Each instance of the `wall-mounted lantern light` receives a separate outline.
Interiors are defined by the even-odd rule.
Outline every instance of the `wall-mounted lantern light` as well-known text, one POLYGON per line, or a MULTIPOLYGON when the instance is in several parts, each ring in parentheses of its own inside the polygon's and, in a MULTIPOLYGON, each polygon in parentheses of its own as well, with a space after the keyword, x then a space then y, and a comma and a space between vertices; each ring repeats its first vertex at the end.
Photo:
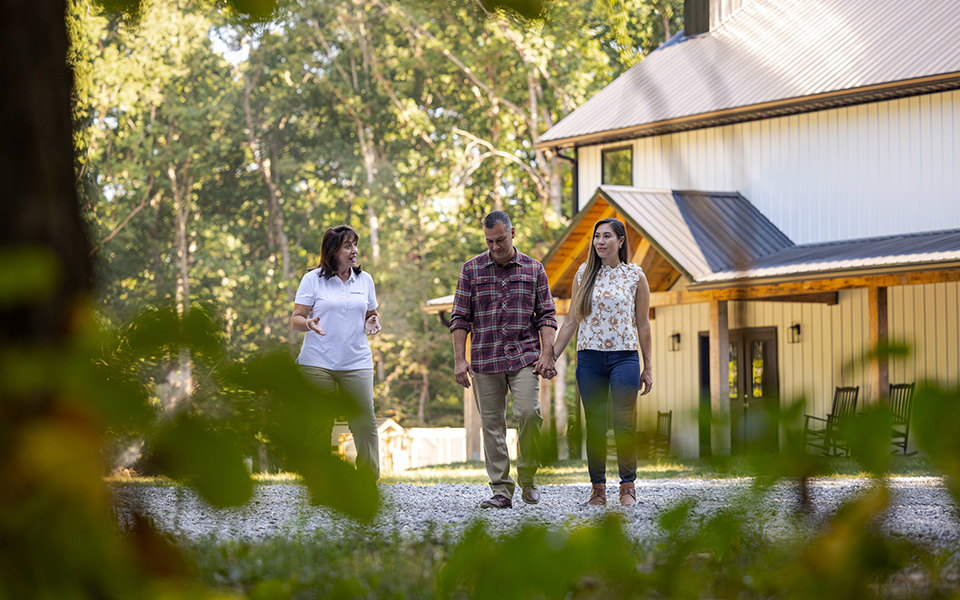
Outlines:
POLYGON ((680 350, 681 337, 679 332, 675 332, 669 336, 669 350, 672 352, 680 350))
POLYGON ((794 323, 789 327, 788 332, 788 342, 792 344, 798 343, 800 340, 800 336, 801 328, 799 323, 794 323))

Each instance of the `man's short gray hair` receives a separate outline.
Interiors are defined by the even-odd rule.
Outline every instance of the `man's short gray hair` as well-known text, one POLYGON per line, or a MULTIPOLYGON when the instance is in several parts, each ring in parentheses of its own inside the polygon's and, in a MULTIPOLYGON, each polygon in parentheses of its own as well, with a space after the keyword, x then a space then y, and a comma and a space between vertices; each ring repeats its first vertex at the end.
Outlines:
POLYGON ((508 214, 502 211, 493 211, 487 215, 483 220, 483 227, 486 229, 490 229, 494 227, 499 223, 504 225, 507 230, 512 229, 512 223, 508 214))

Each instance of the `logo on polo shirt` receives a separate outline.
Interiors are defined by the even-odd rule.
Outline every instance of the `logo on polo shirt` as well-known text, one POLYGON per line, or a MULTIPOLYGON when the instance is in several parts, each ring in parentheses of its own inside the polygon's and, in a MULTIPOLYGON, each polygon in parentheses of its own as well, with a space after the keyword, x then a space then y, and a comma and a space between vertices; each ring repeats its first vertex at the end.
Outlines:
POLYGON ((355 295, 363 295, 366 294, 362 291, 351 291, 350 294, 355 295))

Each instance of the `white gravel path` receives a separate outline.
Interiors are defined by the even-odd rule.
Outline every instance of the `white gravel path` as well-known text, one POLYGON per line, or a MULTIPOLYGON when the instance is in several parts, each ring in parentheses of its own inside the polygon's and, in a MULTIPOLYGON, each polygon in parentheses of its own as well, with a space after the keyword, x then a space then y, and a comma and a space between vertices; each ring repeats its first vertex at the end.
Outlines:
MULTIPOLYGON (((698 480, 637 480, 637 507, 619 507, 616 485, 608 486, 608 506, 601 508, 583 506, 591 488, 586 484, 540 486, 542 498, 538 505, 526 505, 520 499, 518 490, 513 508, 504 510, 480 509, 479 502, 490 495, 488 487, 480 484, 380 485, 384 505, 371 527, 382 533, 416 537, 435 534, 442 528, 456 535, 478 520, 485 522, 492 533, 507 534, 528 523, 564 528, 594 522, 612 511, 622 516, 626 534, 639 540, 658 535, 657 515, 680 501, 694 501, 696 514, 708 516, 734 504, 752 484, 744 479, 698 480)), ((115 488, 115 504, 121 525, 128 523, 132 510, 149 517, 161 530, 179 537, 257 540, 276 535, 284 536, 322 532, 335 536, 357 533, 357 523, 329 509, 310 505, 305 486, 271 485, 257 487, 252 501, 242 508, 212 508, 187 488, 126 486, 115 488)), ((905 538, 932 549, 960 549, 960 522, 957 507, 940 478, 910 478, 888 479, 892 495, 890 506, 879 524, 887 535, 905 538)), ((796 483, 782 482, 748 505, 748 513, 765 523, 764 530, 769 536, 797 531, 798 523, 814 524, 830 517, 842 503, 872 487, 867 479, 820 479, 811 481, 812 513, 803 521, 795 518, 801 511, 796 483)))

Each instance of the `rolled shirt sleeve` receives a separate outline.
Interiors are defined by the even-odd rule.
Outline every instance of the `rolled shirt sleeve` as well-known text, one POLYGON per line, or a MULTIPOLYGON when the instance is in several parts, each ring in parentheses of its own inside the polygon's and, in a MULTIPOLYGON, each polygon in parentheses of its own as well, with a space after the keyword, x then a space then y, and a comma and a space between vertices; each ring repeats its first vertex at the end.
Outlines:
POLYGON ((469 333, 472 329, 473 318, 472 299, 472 285, 465 265, 461 270, 458 280, 453 303, 449 328, 451 332, 457 329, 464 329, 469 333))
POLYGON ((544 327, 549 327, 557 329, 556 312, 555 302, 550 291, 547 277, 543 265, 538 262, 538 268, 536 298, 534 309, 534 322, 535 326, 538 330, 544 327))

